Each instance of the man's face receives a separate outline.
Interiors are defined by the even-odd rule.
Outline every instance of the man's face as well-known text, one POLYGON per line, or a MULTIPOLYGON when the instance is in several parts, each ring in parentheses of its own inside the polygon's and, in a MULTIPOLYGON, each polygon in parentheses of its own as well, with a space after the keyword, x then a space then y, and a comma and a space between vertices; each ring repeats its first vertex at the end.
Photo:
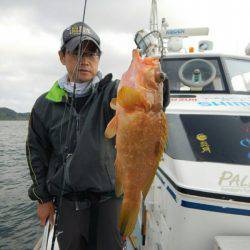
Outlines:
POLYGON ((90 41, 84 41, 82 47, 82 55, 83 55, 80 60, 78 73, 76 70, 76 67, 78 59, 78 47, 72 52, 67 52, 64 54, 60 51, 59 50, 59 55, 61 63, 66 66, 66 67, 68 74, 69 80, 72 82, 77 82, 79 83, 89 81, 94 78, 95 75, 97 74, 100 57, 98 52, 95 51, 97 51, 95 45, 90 41))

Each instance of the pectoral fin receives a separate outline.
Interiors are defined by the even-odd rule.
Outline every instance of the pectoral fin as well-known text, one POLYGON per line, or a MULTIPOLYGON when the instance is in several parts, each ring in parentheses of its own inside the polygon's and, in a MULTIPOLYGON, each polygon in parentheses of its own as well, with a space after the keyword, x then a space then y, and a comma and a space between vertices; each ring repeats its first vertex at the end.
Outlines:
POLYGON ((121 106, 126 109, 131 110, 132 110, 136 107, 138 107, 145 108, 147 111, 149 108, 149 104, 145 98, 140 94, 140 92, 133 88, 127 86, 123 86, 118 92, 117 101, 119 104, 121 106))
POLYGON ((117 125, 117 116, 114 116, 112 120, 111 120, 107 126, 106 130, 105 131, 105 137, 109 139, 115 136, 116 135, 117 125))
POLYGON ((110 103, 110 107, 114 110, 116 110, 116 98, 112 98, 112 99, 110 103))

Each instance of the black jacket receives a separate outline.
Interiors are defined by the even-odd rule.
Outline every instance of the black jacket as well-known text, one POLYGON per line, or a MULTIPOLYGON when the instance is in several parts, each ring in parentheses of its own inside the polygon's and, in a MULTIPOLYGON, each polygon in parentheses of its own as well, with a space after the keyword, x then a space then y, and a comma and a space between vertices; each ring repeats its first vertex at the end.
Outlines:
MULTIPOLYGON (((67 163, 64 168, 66 172, 65 177, 66 182, 64 193, 91 191, 99 193, 114 191, 115 177, 114 173, 115 149, 115 139, 106 139, 104 135, 105 128, 114 115, 114 111, 110 107, 110 100, 115 97, 119 81, 112 81, 112 75, 109 74, 84 96, 83 105, 79 113, 74 109, 70 111, 70 99, 65 91, 58 86, 58 82, 55 83, 51 90, 38 98, 32 110, 29 124, 29 128, 26 146, 26 153, 31 176, 34 184, 29 188, 29 195, 32 200, 37 200, 41 203, 49 201, 55 196, 59 196, 62 185, 63 173, 62 169, 64 156, 72 154, 73 155, 68 157, 67 163), (70 115, 72 123, 68 135, 69 143, 66 143, 67 132, 69 125, 70 115)), ((164 106, 167 106, 169 101, 168 84, 165 84, 164 93, 164 106)))

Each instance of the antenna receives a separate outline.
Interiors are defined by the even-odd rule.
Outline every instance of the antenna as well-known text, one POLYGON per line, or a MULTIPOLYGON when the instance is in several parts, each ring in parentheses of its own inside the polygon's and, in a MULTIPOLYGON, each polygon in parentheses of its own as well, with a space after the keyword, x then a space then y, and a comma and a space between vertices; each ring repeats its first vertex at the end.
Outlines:
POLYGON ((155 31, 157 30, 158 32, 158 19, 157 4, 157 0, 152 0, 151 6, 150 21, 150 31, 155 31))
MULTIPOLYGON (((142 49, 142 54, 145 54, 147 56, 159 56, 159 54, 163 55, 167 52, 176 52, 174 53, 180 52, 183 48, 183 39, 190 37, 197 36, 207 36, 210 30, 206 27, 188 28, 178 28, 170 29, 165 17, 162 19, 161 28, 159 31, 158 23, 158 19, 157 0, 152 0, 151 4, 150 19, 150 31, 142 30, 138 31, 135 36, 134 40, 138 48, 142 49)), ((211 50, 213 46, 212 42, 208 41, 202 41, 202 43, 200 42, 199 46, 200 51, 211 50)))

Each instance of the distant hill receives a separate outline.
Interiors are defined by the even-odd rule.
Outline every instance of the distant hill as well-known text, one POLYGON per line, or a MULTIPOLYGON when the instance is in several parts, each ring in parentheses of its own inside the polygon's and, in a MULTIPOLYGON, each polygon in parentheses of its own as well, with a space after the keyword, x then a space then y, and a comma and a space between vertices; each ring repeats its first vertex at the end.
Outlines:
POLYGON ((0 120, 27 120, 29 119, 30 113, 18 113, 13 110, 10 109, 5 107, 0 107, 0 120))

